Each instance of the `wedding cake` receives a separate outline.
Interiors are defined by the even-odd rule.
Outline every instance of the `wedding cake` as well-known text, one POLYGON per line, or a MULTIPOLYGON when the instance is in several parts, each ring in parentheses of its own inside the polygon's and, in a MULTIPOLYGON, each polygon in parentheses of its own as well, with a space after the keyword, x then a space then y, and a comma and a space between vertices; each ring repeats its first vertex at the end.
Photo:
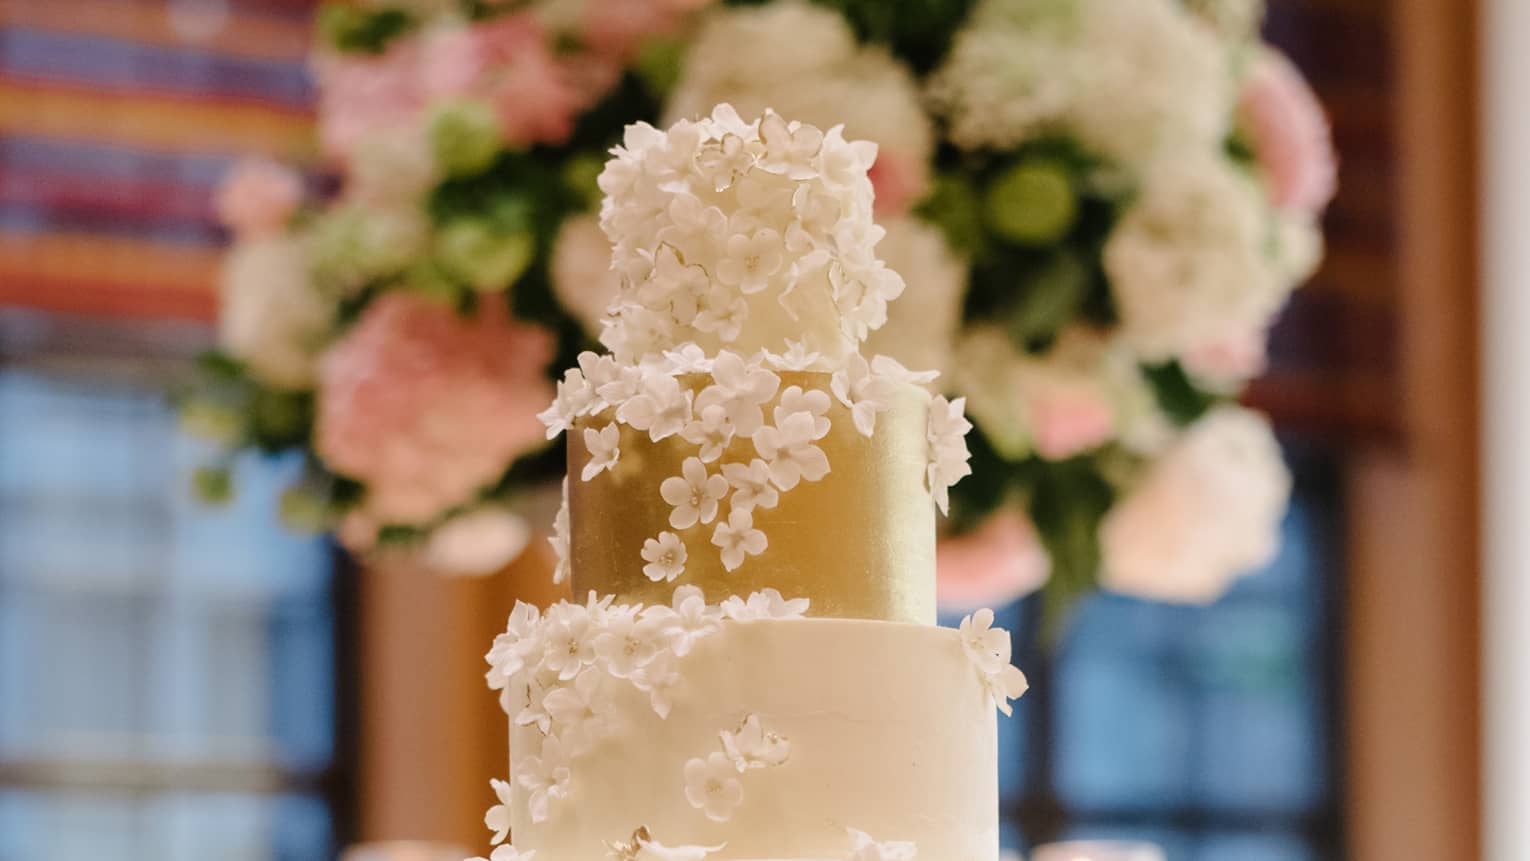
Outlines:
POLYGON ((706 118, 669 127, 631 126, 601 176, 601 219, 623 287, 604 320, 604 354, 585 353, 559 383, 555 403, 542 415, 550 434, 569 433, 568 478, 552 544, 577 597, 543 611, 520 603, 489 654, 490 680, 511 720, 511 779, 493 784, 500 802, 485 818, 496 839, 495 861, 660 861, 680 859, 997 861, 998 855, 996 722, 992 712, 1023 692, 1025 679, 1010 663, 1010 640, 984 610, 955 630, 935 626, 935 511, 945 508, 948 486, 968 471, 962 403, 932 393, 933 373, 915 373, 886 358, 863 358, 858 348, 905 286, 877 257, 869 171, 877 148, 768 113, 747 123, 725 104, 706 118))

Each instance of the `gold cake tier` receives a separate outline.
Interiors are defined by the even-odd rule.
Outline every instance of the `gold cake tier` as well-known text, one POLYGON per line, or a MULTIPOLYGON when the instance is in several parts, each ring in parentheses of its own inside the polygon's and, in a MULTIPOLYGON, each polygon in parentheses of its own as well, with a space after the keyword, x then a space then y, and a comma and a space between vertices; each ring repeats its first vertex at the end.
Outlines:
MULTIPOLYGON (((935 508, 926 484, 928 398, 915 386, 902 383, 890 410, 877 415, 874 435, 868 438, 855 429, 849 410, 831 396, 829 434, 817 443, 827 456, 831 471, 817 482, 803 481, 781 494, 774 509, 754 509, 754 527, 765 533, 769 547, 729 573, 711 540, 716 522, 676 531, 669 523, 670 507, 659 494, 662 480, 682 473, 682 464, 697 448, 676 436, 654 443, 646 433, 621 424, 620 458, 615 467, 586 482, 580 476, 590 455, 583 441, 583 428, 603 428, 613 420, 609 413, 581 420, 568 445, 571 580, 574 594, 614 594, 618 601, 668 604, 675 588, 686 583, 701 587, 710 603, 770 587, 788 598, 810 598, 809 615, 935 624, 935 508), (644 574, 643 545, 663 531, 677 532, 687 548, 684 574, 674 582, 654 582, 644 574)), ((829 392, 830 374, 819 372, 781 372, 781 390, 794 385, 829 392)), ((747 463, 757 455, 750 439, 735 439, 719 461, 707 465, 715 473, 720 463, 747 463)), ((707 376, 689 375, 682 380, 695 391, 711 381, 707 376)), ((724 500, 717 519, 726 520, 729 506, 724 500)), ((764 409, 768 422, 774 403, 764 409)))

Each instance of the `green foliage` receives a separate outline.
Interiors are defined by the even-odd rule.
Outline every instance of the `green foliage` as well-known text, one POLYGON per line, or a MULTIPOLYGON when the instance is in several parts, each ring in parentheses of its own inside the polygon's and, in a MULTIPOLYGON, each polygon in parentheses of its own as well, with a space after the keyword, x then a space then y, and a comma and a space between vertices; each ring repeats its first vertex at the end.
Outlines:
POLYGON ((411 30, 416 22, 407 11, 400 9, 370 9, 342 3, 327 3, 318 10, 317 30, 323 40, 338 51, 349 53, 381 54, 393 39, 411 30))
POLYGON ((480 101, 460 101, 444 104, 436 109, 431 119, 428 131, 435 160, 449 177, 468 177, 481 173, 492 165, 500 149, 500 133, 497 121, 491 108, 480 101))
POLYGON ((435 241, 435 254, 442 271, 479 292, 500 292, 508 289, 530 266, 535 250, 534 237, 527 231, 504 232, 490 219, 460 218, 447 223, 438 231, 435 241))
POLYGON ((983 226, 981 201, 970 176, 954 171, 935 176, 931 191, 915 210, 918 216, 940 228, 951 248, 969 256, 979 256, 986 248, 983 226))
POLYGON ((250 400, 251 429, 254 443, 263 451, 275 452, 307 444, 314 417, 314 394, 310 391, 283 391, 254 386, 250 400))
POLYGON ((229 469, 223 466, 205 466, 195 469, 192 478, 192 489, 195 496, 202 503, 211 506, 225 506, 231 502, 234 496, 232 475, 229 469))
POLYGON ((1161 365, 1143 365, 1142 370, 1144 377, 1149 383, 1160 408, 1179 426, 1188 426, 1199 419, 1214 406, 1223 401, 1223 397, 1201 390, 1189 376, 1178 362, 1171 361, 1161 365))
POLYGON ((635 73, 655 98, 664 99, 679 80, 687 45, 684 40, 678 38, 656 37, 646 40, 641 47, 635 61, 635 73))

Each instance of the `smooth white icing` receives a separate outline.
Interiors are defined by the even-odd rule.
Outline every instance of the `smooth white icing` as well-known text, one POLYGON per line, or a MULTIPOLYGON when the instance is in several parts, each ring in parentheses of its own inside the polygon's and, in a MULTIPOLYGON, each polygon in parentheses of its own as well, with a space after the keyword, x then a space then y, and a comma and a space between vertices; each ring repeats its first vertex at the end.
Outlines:
MULTIPOLYGON (((992 703, 954 630, 889 622, 809 618, 730 622, 679 661, 680 680, 668 718, 658 717, 644 693, 620 686, 608 706, 619 727, 588 752, 571 760, 570 795, 558 803, 547 821, 534 825, 527 816, 525 790, 517 789, 513 835, 517 848, 559 861, 602 861, 610 843, 625 840, 641 825, 667 844, 726 845, 709 859, 835 859, 845 855, 847 827, 863 830, 883 839, 916 842, 920 857, 948 861, 993 861, 998 857, 996 721, 992 703), (751 713, 790 742, 790 757, 783 765, 749 770, 740 776, 745 796, 727 822, 712 822, 685 799, 685 762, 720 750, 719 731, 733 730, 751 713)), ((511 735, 512 761, 541 745, 536 726, 513 726, 511 735)))

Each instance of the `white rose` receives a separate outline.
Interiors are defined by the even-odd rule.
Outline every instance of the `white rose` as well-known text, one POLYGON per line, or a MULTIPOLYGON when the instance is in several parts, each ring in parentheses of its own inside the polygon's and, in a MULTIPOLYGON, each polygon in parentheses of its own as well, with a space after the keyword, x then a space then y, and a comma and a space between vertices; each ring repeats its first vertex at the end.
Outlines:
POLYGON ((300 389, 312 386, 317 356, 332 321, 333 309, 314 289, 309 279, 307 263, 301 244, 286 235, 253 239, 236 244, 225 258, 221 275, 219 331, 221 345, 228 353, 243 362, 253 377, 267 386, 284 389, 300 389))
POLYGON ((1222 407, 1202 418, 1154 463, 1139 485, 1129 491, 1107 515, 1101 527, 1102 585, 1111 590, 1153 600, 1207 604, 1221 596, 1235 578, 1271 561, 1277 548, 1279 523, 1288 501, 1291 481, 1272 431, 1263 416, 1238 407, 1222 407))
POLYGON ((609 305, 619 294, 621 283, 620 276, 611 269, 611 243, 600 228, 598 216, 582 215, 565 220, 553 249, 551 270, 554 292, 560 303, 578 320, 588 333, 598 335, 601 330, 600 323, 609 305))

